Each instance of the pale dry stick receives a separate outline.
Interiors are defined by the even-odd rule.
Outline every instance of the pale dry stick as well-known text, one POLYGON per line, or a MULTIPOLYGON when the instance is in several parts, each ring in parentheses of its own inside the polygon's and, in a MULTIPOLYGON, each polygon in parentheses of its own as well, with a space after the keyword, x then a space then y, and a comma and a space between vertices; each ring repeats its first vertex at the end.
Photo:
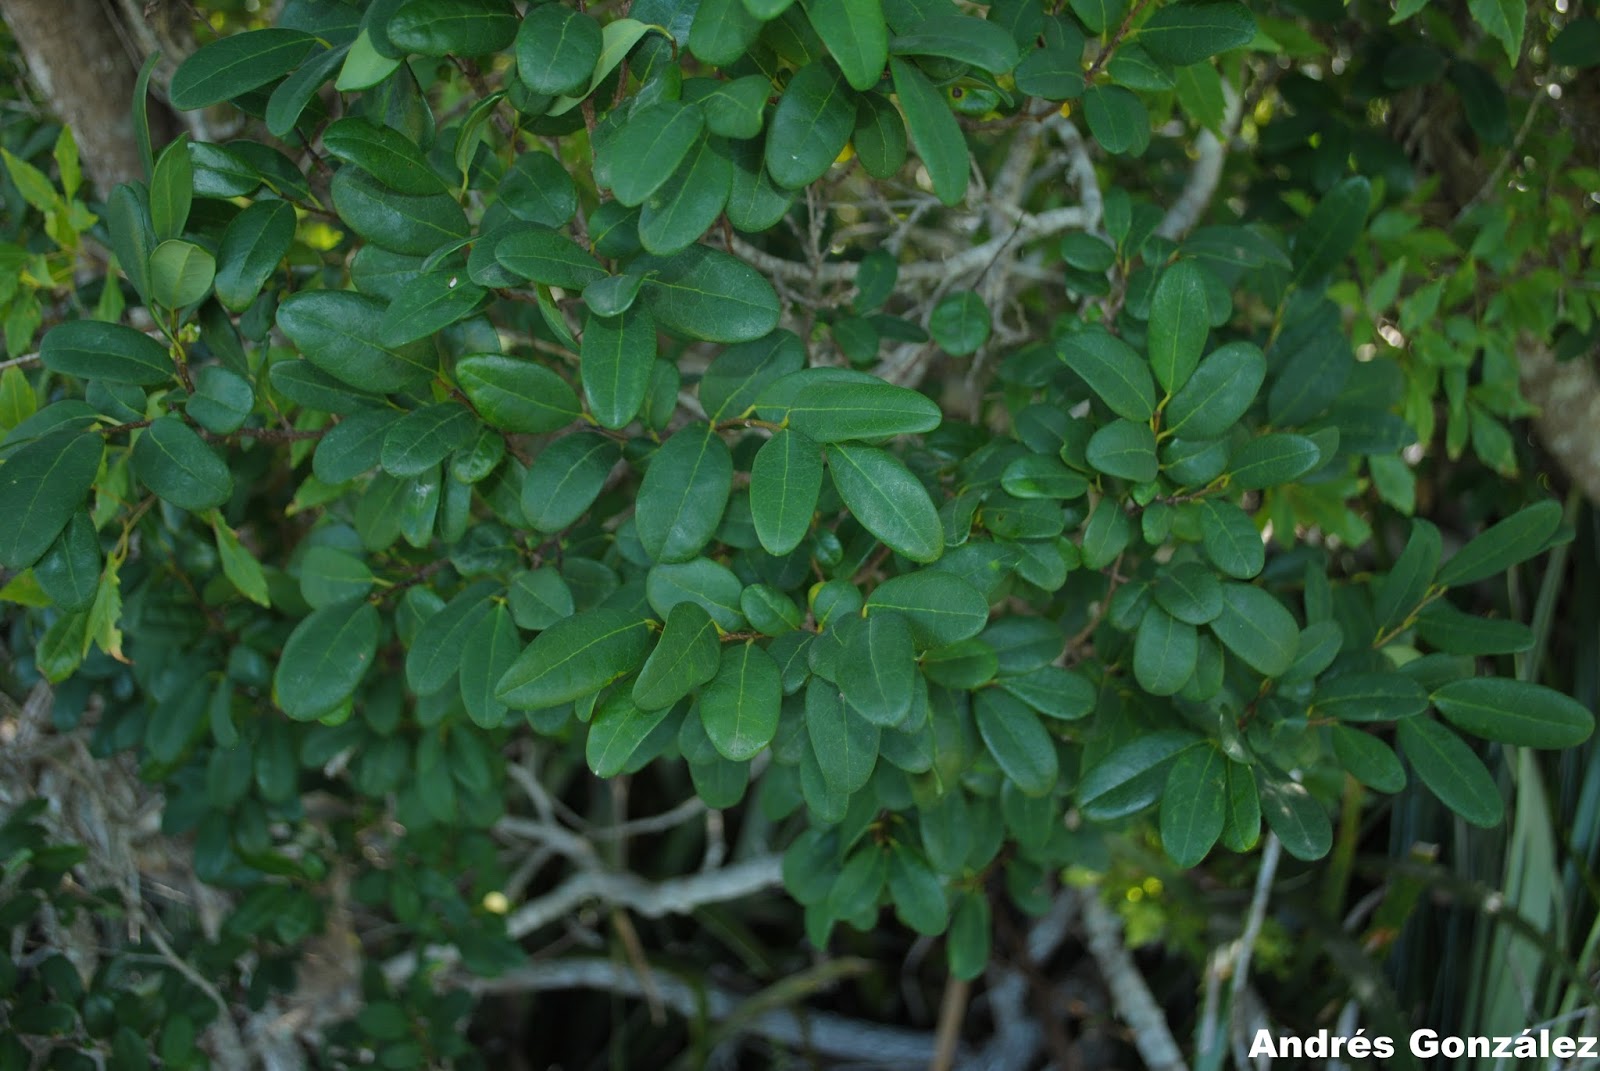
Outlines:
POLYGON ((1230 1017, 1235 1064, 1242 1069, 1249 1066, 1244 1044, 1244 1000, 1253 950, 1262 928, 1275 874, 1281 858, 1282 845, 1274 833, 1269 832, 1263 846, 1261 861, 1244 929, 1239 941, 1239 952, 1232 979, 1230 1017))
POLYGON ((1219 184, 1226 155, 1227 143, 1233 136, 1242 117, 1242 99, 1229 83, 1222 81, 1225 105, 1221 139, 1209 129, 1201 131, 1195 143, 1196 157, 1182 193, 1170 208, 1156 229, 1156 235, 1175 241, 1181 239, 1199 220, 1209 205, 1219 184))
POLYGON ((1097 890, 1089 889, 1081 895, 1081 909, 1089 946, 1109 990, 1118 1013, 1130 1029, 1136 1049, 1149 1071, 1189 1071, 1180 1049, 1174 1040, 1168 1022, 1122 941, 1120 920, 1099 900, 1097 890))
POLYGON ((936 1028, 934 1052, 928 1064, 928 1071, 950 1071, 954 1066, 959 1042, 961 1027, 964 1021, 970 995, 970 983, 966 980, 952 976, 946 983, 941 1000, 940 1009, 936 1028))
MULTIPOLYGON (((934 1051, 933 1037, 926 1033, 851 1019, 827 1012, 799 1012, 781 1009, 763 1012, 739 1023, 739 1030, 816 1056, 884 1067, 925 1068, 934 1051)), ((642 996, 637 978, 621 965, 599 958, 574 958, 526 965, 495 978, 469 980, 467 987, 478 994, 547 992, 586 988, 638 998, 642 996)), ((714 1020, 726 1020, 735 1014, 747 998, 713 986, 694 985, 659 969, 654 975, 664 1004, 687 1019, 705 1015, 714 1020)))

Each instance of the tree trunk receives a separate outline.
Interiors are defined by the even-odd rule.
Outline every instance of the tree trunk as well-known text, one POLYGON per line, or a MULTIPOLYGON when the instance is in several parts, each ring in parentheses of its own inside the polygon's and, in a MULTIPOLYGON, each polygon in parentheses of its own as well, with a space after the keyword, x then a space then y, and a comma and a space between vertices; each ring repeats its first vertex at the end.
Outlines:
MULTIPOLYGON (((86 174, 103 196, 117 183, 141 177, 143 173, 132 121, 132 103, 138 71, 101 0, 0 0, 0 13, 15 38, 30 75, 55 115, 74 132, 86 174)), ((158 146, 168 140, 173 129, 172 117, 164 106, 152 101, 150 108, 153 140, 158 146)))

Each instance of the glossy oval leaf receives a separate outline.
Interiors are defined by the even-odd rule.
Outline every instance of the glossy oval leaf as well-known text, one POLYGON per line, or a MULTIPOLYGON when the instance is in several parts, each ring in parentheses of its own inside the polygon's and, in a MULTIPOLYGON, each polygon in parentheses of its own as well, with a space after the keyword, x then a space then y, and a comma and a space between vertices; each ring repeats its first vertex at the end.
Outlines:
POLYGON ((906 60, 891 56, 889 63, 894 85, 912 141, 927 170, 937 196, 945 205, 956 205, 965 199, 969 178, 969 154, 964 135, 943 96, 922 71, 906 60))
POLYGON ((20 448, 0 465, 0 565, 19 571, 32 565, 46 552, 82 505, 99 469, 103 451, 102 439, 93 432, 63 429, 47 434, 20 448))
POLYGON ((1147 364, 1131 347, 1102 329, 1093 328, 1063 338, 1057 342, 1057 354, 1115 414, 1127 420, 1137 422, 1148 421, 1155 411, 1156 397, 1155 385, 1147 364))
POLYGON ((656 333, 654 317, 646 307, 636 305, 619 316, 605 317, 588 313, 581 343, 580 374, 590 409, 602 427, 620 429, 633 421, 643 404, 649 389, 651 372, 656 358, 656 333))
POLYGON ((376 608, 364 600, 352 600, 316 610, 298 623, 287 639, 274 676, 273 692, 278 706, 290 717, 304 722, 322 716, 351 696, 373 663, 380 631, 380 619, 376 608))
POLYGON ((727 760, 741 762, 752 758, 771 743, 777 731, 782 700, 782 690, 778 665, 765 650, 748 641, 741 644, 732 644, 723 650, 716 675, 701 691, 698 704, 699 714, 706 733, 719 753, 727 760))
POLYGON ((725 442, 709 425, 697 422, 679 429, 653 455, 639 489, 635 512, 637 535, 647 554, 656 562, 683 562, 694 558, 711 539, 720 523, 731 490, 733 467, 731 455, 725 442))
POLYGON ((576 393, 559 375, 535 361, 497 354, 481 354, 460 358, 455 365, 456 379, 480 415, 491 426, 510 432, 541 434, 558 430, 569 425, 581 416, 576 393))
POLYGON ((809 531, 817 506, 823 478, 822 456, 817 444, 796 430, 783 430, 776 433, 756 454, 750 477, 750 512, 762 548, 774 556, 786 555, 797 547, 809 531))
POLYGON ((232 496, 234 485, 232 474, 224 461, 198 434, 177 416, 168 415, 157 419, 141 433, 132 450, 132 464, 135 475, 155 494, 180 508, 196 512, 222 505, 232 496))
POLYGON ((174 377, 174 365, 166 347, 144 333, 119 324, 83 319, 61 323, 45 334, 40 345, 40 358, 45 367, 57 373, 87 380, 98 379, 109 382, 151 386, 167 382, 174 377))
POLYGON ((496 698, 515 709, 531 710, 544 709, 586 698, 614 680, 636 669, 646 656, 650 632, 647 620, 621 609, 597 608, 556 623, 537 637, 515 660, 496 686, 496 698))
POLYGON ((1497 827, 1504 818, 1504 805, 1498 786, 1484 763, 1462 739, 1448 727, 1428 718, 1413 718, 1398 723, 1396 731, 1397 740, 1406 758, 1424 784, 1440 801, 1470 824, 1485 828, 1497 827))
POLYGON ((1291 666, 1297 650, 1299 630, 1292 616, 1279 600, 1261 588, 1241 583, 1226 583, 1223 587, 1224 610, 1209 626, 1226 647, 1254 669, 1269 678, 1279 676, 1291 666))
POLYGON ((831 64, 818 62, 807 65, 797 72, 786 88, 771 118, 767 137, 765 159, 768 173, 781 186, 793 189, 803 188, 827 172, 849 139, 855 123, 856 109, 854 98, 845 80, 831 64))
POLYGON ((937 560, 944 551, 944 530, 930 496, 919 480, 892 455, 878 448, 836 443, 826 448, 829 470, 846 507, 861 525, 891 548, 914 561, 926 563, 937 560))
POLYGON ((1173 764, 1166 778, 1159 823, 1162 846, 1174 863, 1183 868, 1195 867, 1204 859, 1221 835, 1226 821, 1227 760, 1221 751, 1207 743, 1184 751, 1173 764))
POLYGON ((1568 748, 1585 742, 1594 730, 1594 717, 1590 710, 1569 696, 1539 684, 1507 678, 1481 677, 1452 681, 1432 693, 1431 700, 1443 717, 1458 729, 1479 737, 1512 745, 1546 749, 1568 748))
POLYGON ((572 524, 593 504, 620 455, 617 443, 595 433, 577 433, 562 438, 551 444, 535 459, 524 480, 521 498, 522 510, 529 524, 539 531, 556 532, 572 524))
POLYGON ((633 702, 642 710, 666 709, 717 675, 721 659, 718 629, 707 612, 699 603, 686 600, 671 606, 659 640, 642 667, 631 691, 633 702))

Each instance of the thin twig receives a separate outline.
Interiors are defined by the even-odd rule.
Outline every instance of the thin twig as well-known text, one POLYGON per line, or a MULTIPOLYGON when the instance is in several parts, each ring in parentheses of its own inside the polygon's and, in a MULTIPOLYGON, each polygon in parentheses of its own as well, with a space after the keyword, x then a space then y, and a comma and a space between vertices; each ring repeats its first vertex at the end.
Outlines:
POLYGON ((1088 942, 1118 1013, 1131 1030, 1134 1044, 1147 1067, 1154 1071, 1187 1071, 1187 1065, 1173 1037, 1166 1018, 1122 941, 1120 920, 1099 900, 1098 890, 1090 889, 1081 896, 1081 906, 1088 942))

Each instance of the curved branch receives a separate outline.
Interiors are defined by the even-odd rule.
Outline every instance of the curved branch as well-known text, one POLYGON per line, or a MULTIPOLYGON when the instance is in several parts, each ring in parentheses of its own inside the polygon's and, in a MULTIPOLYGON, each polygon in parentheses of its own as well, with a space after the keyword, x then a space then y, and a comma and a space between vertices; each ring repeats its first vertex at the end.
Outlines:
MULTIPOLYGON (((933 1038, 925 1033, 859 1021, 824 1012, 797 1013, 786 1008, 763 1012, 741 1022, 738 1029, 811 1054, 884 1067, 926 1067, 934 1053, 933 1038)), ((468 984, 476 994, 538 992, 588 988, 643 999, 644 991, 636 974, 623 964, 596 958, 577 958, 530 964, 493 979, 475 979, 468 984)), ((744 1005, 743 997, 719 988, 691 984, 657 968, 653 977, 662 1003, 684 1017, 693 1018, 704 1014, 715 1020, 728 1020, 744 1005)))
POLYGON ((1092 888, 1083 894, 1081 906, 1088 943, 1108 987, 1119 1015, 1131 1029, 1134 1043, 1143 1061, 1151 1071, 1189 1071, 1180 1050, 1173 1038, 1166 1018, 1121 940, 1121 923, 1101 902, 1092 888))
POLYGON ((1226 155, 1226 142, 1231 139, 1242 117, 1242 98, 1225 79, 1221 84, 1225 101, 1225 111, 1222 124, 1223 137, 1219 137, 1209 129, 1201 131, 1196 141, 1196 157, 1183 191, 1158 226, 1155 234, 1171 240, 1178 240, 1196 224, 1209 205, 1219 184, 1226 155))

